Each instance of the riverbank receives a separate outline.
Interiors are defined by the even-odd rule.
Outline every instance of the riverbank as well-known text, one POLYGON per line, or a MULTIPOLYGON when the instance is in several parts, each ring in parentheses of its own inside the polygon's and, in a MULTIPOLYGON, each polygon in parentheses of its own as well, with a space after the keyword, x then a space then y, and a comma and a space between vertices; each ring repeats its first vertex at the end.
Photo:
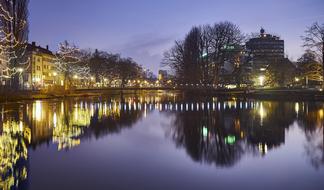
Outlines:
POLYGON ((36 91, 35 92, 31 91, 21 91, 14 93, 12 92, 0 93, 0 102, 11 102, 27 100, 34 100, 53 99, 58 99, 70 97, 84 97, 97 96, 101 96, 101 94, 100 93, 82 92, 84 93, 72 92, 62 93, 58 92, 56 93, 50 92, 52 93, 36 91))
POLYGON ((76 97, 97 97, 108 96, 133 94, 134 95, 151 93, 152 94, 168 92, 177 94, 181 94, 188 97, 235 97, 245 99, 251 98, 256 99, 284 100, 311 100, 324 101, 324 92, 316 90, 294 89, 258 89, 252 90, 238 89, 228 90, 220 89, 222 90, 210 89, 87 89, 89 90, 84 89, 82 90, 77 90, 60 92, 60 91, 51 92, 41 91, 22 91, 0 92, 0 102, 11 102, 27 100, 57 99, 76 97))

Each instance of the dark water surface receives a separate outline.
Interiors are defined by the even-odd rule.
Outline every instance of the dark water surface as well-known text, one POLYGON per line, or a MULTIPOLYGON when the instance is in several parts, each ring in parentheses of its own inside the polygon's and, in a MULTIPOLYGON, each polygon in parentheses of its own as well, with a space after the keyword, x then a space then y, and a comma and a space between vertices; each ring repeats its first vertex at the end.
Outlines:
POLYGON ((165 190, 212 189, 311 189, 324 190, 324 142, 323 138, 324 102, 297 102, 242 100, 235 99, 223 100, 217 98, 187 99, 168 93, 132 96, 39 101, 5 104, 0 104, 0 189, 52 190, 57 189, 65 190, 74 189, 82 190, 97 189, 165 190))

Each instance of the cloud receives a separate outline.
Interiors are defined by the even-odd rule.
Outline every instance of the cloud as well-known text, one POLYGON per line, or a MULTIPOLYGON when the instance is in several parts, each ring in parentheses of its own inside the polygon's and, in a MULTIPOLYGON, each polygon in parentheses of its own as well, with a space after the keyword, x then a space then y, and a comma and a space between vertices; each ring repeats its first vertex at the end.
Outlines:
POLYGON ((116 48, 116 51, 121 53, 124 56, 132 57, 136 61, 140 64, 156 73, 160 67, 160 63, 163 57, 163 53, 172 46, 172 44, 175 38, 174 36, 159 36, 153 33, 137 35, 133 36, 125 43, 116 48))

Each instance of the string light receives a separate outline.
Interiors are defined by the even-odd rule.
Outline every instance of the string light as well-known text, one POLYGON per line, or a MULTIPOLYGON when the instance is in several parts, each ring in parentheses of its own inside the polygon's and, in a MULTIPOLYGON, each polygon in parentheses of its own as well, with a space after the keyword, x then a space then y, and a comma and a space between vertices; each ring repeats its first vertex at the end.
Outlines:
POLYGON ((0 30, 0 79, 9 79, 13 76, 17 74, 21 75, 23 70, 27 70, 30 65, 30 61, 27 57, 26 51, 27 47, 27 40, 20 36, 15 33, 18 31, 25 31, 27 27, 27 21, 25 17, 20 20, 15 20, 14 17, 15 11, 12 11, 11 7, 12 5, 12 1, 7 1, 6 3, 11 6, 6 7, 2 4, 0 4, 0 23, 1 21, 0 30), (15 30, 12 29, 15 28, 15 30))
POLYGON ((59 46, 59 50, 56 55, 55 62, 54 62, 57 69, 60 73, 64 74, 65 77, 69 77, 74 76, 75 79, 82 79, 87 78, 87 80, 90 76, 90 68, 86 66, 83 66, 80 64, 81 60, 81 50, 74 45, 70 45, 69 43, 65 41, 64 43, 60 43, 59 46))

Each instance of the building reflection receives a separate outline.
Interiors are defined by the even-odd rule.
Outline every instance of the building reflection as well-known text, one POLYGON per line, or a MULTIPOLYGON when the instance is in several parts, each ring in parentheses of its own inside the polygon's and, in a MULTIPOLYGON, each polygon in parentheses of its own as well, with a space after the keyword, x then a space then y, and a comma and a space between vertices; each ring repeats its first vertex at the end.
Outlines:
POLYGON ((271 150, 279 147, 285 143, 285 134, 288 129, 293 126, 296 121, 304 131, 308 142, 306 151, 313 165, 317 167, 324 164, 323 131, 323 109, 324 104, 315 102, 309 103, 276 102, 266 101, 246 101, 242 102, 237 100, 225 101, 211 101, 210 105, 216 104, 216 109, 200 109, 200 111, 190 110, 185 110, 181 112, 176 112, 174 121, 171 127, 171 137, 177 146, 185 148, 188 154, 193 160, 201 163, 212 164, 221 167, 229 167, 237 163, 244 154, 248 154, 264 156, 271 150))
POLYGON ((248 154, 265 157, 268 152, 285 144, 285 132, 296 123, 304 130, 307 141, 305 149, 311 164, 317 168, 324 165, 323 127, 324 113, 324 103, 265 101, 241 101, 236 99, 224 100, 213 98, 198 100, 188 100, 178 97, 174 94, 160 94, 158 95, 121 96, 103 99, 96 98, 43 101, 37 101, 21 104, 8 104, 0 105, 0 163, 0 172, 1 176, 0 183, 0 189, 16 189, 25 185, 28 174, 28 151, 30 147, 34 149, 43 144, 54 144, 58 151, 67 150, 81 145, 84 139, 96 139, 121 132, 132 127, 139 120, 147 117, 153 112, 159 112, 173 118, 173 122, 169 129, 170 137, 179 148, 184 148, 189 156, 195 161, 204 164, 214 165, 218 167, 230 167, 239 162, 243 155, 248 154))

